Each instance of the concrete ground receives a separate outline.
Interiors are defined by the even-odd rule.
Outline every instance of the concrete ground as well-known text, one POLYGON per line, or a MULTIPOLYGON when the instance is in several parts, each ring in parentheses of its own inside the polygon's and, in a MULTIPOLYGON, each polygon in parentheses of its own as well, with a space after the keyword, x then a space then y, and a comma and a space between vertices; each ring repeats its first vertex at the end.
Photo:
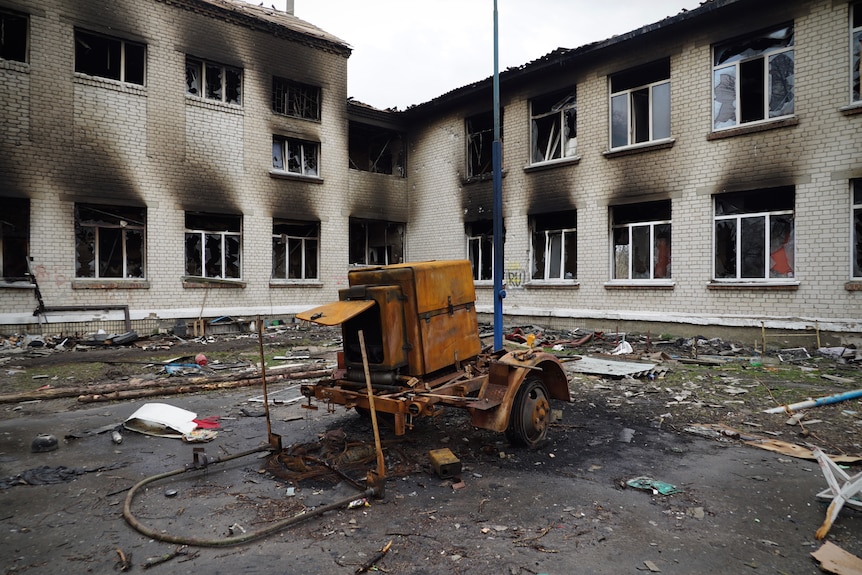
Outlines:
MULTIPOLYGON (((258 447, 268 438, 258 390, 237 390, 102 404, 82 409, 71 400, 0 406, 0 479, 45 466, 46 476, 62 467, 88 470, 54 485, 6 485, 0 492, 0 560, 5 574, 111 573, 123 553, 132 572, 174 573, 353 574, 391 540, 391 547, 375 568, 392 574, 612 574, 660 572, 664 574, 821 573, 810 553, 821 547, 813 535, 824 519, 826 506, 814 496, 827 486, 817 463, 740 445, 701 438, 609 407, 596 396, 581 393, 573 403, 552 406, 563 410, 545 445, 534 451, 511 448, 503 436, 471 427, 465 413, 450 410, 440 418, 423 421, 401 441, 384 434, 388 478, 383 498, 355 508, 330 511, 250 542, 231 545, 229 540, 266 528, 287 517, 359 494, 348 482, 323 476, 290 483, 265 472, 265 453, 212 464, 140 488, 130 508, 133 517, 158 535, 150 537, 131 527, 122 514, 128 490, 145 478, 192 465, 194 448, 203 448, 209 458, 225 457, 258 447), (126 431, 121 445, 112 442, 110 432, 88 434, 120 423, 146 402, 162 402, 192 411, 200 417, 219 416, 222 428, 214 440, 197 444, 126 431), (429 466, 428 451, 448 447, 462 462, 460 478, 439 478, 429 466), (666 495, 625 486, 627 481, 643 476, 675 486, 678 492, 666 495), (216 546, 188 546, 179 556, 147 568, 147 562, 177 550, 176 538, 203 539, 216 546), (30 453, 31 440, 42 432, 59 437, 59 449, 46 453, 30 453)), ((292 402, 271 407, 272 431, 281 435, 284 446, 317 445, 324 432, 342 429, 350 442, 374 445, 370 421, 352 412, 309 411, 292 402)), ((862 556, 862 514, 846 508, 830 530, 829 540, 852 553, 862 556)), ((270 395, 284 400, 299 394, 287 384, 271 386, 270 395)), ((361 479, 374 461, 349 471, 361 479)))

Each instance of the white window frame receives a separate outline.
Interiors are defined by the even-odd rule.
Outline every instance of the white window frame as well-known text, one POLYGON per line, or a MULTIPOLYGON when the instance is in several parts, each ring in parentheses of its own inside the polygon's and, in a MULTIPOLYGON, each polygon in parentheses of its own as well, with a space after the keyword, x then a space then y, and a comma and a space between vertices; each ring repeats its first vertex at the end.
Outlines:
POLYGON ((851 279, 858 281, 862 281, 862 179, 851 180, 851 220, 850 224, 851 234, 851 246, 850 260, 851 279))
POLYGON ((321 121, 322 91, 320 87, 294 81, 283 77, 273 76, 272 103, 272 110, 274 114, 314 121, 321 121), (290 106, 291 101, 300 101, 303 105, 290 106), (290 113, 294 109, 298 113, 290 113))
POLYGON ((577 98, 575 89, 532 99, 530 103, 531 117, 531 138, 530 151, 531 164, 536 165, 577 156, 577 98), (539 132, 539 123, 547 118, 551 118, 551 131, 545 138, 543 142, 538 142, 539 132), (542 110, 536 111, 537 100, 544 100, 556 97, 556 103, 542 110), (574 115, 574 134, 564 133, 569 130, 568 116, 574 115))
MULTIPOLYGON (((539 221, 544 214, 536 214, 530 217, 530 259, 532 272, 529 281, 534 283, 547 282, 575 282, 577 278, 577 273, 572 273, 570 277, 565 276, 569 272, 565 271, 567 255, 567 238, 571 237, 573 241, 577 243, 577 226, 540 230, 536 230, 539 221), (544 237, 543 246, 543 269, 539 270, 537 266, 535 236, 541 233, 544 237), (557 258, 553 258, 552 236, 559 236, 559 254, 557 258), (555 263, 559 269, 559 276, 551 278, 551 270, 555 263), (540 271, 542 277, 535 277, 540 271)), ((577 261, 575 260, 574 265, 577 271, 577 261)), ((577 258, 577 250, 575 249, 575 258, 577 258)))
POLYGON ((855 3, 850 6, 850 71, 849 75, 850 83, 850 101, 854 104, 862 104, 862 3, 855 3))
POLYGON ((272 279, 276 280, 299 281, 318 281, 320 265, 320 222, 303 222, 284 220, 274 220, 274 226, 279 225, 314 227, 315 235, 311 236, 292 235, 288 233, 282 234, 273 232, 272 236, 273 244, 273 268, 272 279), (300 277, 291 277, 291 251, 290 244, 291 240, 299 242, 298 255, 300 259, 300 277), (284 276, 276 275, 276 242, 284 242, 284 276), (315 265, 312 274, 308 273, 307 265, 310 252, 314 252, 314 261, 315 265))
POLYGON ((402 263, 404 259, 404 223, 379 220, 351 219, 349 223, 349 238, 352 246, 349 251, 350 265, 359 267, 366 266, 386 265, 402 263), (361 242, 362 254, 361 259, 352 257, 358 253, 356 249, 361 242), (358 239, 357 232, 361 227, 362 237, 358 239), (376 256, 377 261, 372 261, 372 256, 376 256))
MULTIPOLYGON (((243 249, 242 234, 242 216, 229 216, 238 218, 240 231, 192 228, 186 228, 184 238, 184 270, 187 278, 196 278, 238 280, 242 280, 242 253, 243 249), (208 275, 207 270, 206 243, 208 237, 217 237, 219 241, 220 258, 219 267, 222 273, 218 275, 208 275), (199 263, 202 275, 190 275, 188 267, 189 255, 187 250, 189 237, 199 236, 201 250, 199 263), (236 276, 225 277, 228 265, 227 252, 227 240, 230 236, 237 238, 237 265, 238 271, 236 276)), ((206 214, 197 214, 197 215, 205 218, 206 214)), ((218 217, 226 217, 220 213, 218 217)))
POLYGON ((667 79, 616 92, 610 95, 610 121, 611 149, 616 149, 668 140, 670 139, 670 80, 667 79), (648 113, 648 139, 636 141, 636 107, 632 95, 643 90, 647 91, 648 101, 647 105, 648 113), (656 107, 655 89, 667 86, 667 100, 668 104, 666 133, 656 135, 655 105, 656 107), (626 135, 626 142, 614 145, 614 125, 615 101, 623 103, 625 108, 627 128, 626 135))
MULTIPOLYGON (((76 258, 75 279, 146 279, 146 222, 136 222, 129 219, 118 218, 116 223, 81 221, 79 209, 84 209, 101 212, 110 219, 116 215, 110 213, 112 209, 130 209, 109 205, 75 204, 75 238, 76 252, 81 249, 79 231, 86 229, 92 234, 93 268, 91 275, 80 275, 79 262, 76 258), (120 275, 102 275, 102 247, 101 236, 104 230, 122 230, 119 237, 122 263, 122 270, 120 275), (140 236, 140 275, 130 275, 129 232, 137 232, 140 236)), ((145 208, 140 208, 143 218, 147 217, 145 208)))
POLYGON ((189 96, 241 107, 243 102, 243 69, 191 56, 186 56, 186 94, 189 96), (220 85, 219 92, 217 97, 211 94, 209 88, 208 76, 211 68, 220 70, 220 85), (235 74, 237 78, 236 98, 228 99, 228 72, 235 74), (189 80, 189 74, 190 64, 196 64, 200 73, 200 78, 196 79, 196 88, 189 80))
POLYGON ((672 218, 618 223, 612 224, 610 241, 611 251, 611 276, 613 282, 666 282, 672 280, 672 244, 668 241, 668 259, 666 277, 655 277, 657 257, 660 251, 657 245, 659 226, 667 226, 668 236, 672 237, 672 218), (649 237, 648 264, 648 277, 634 277, 635 263, 633 258, 635 235, 636 229, 646 229, 649 237), (616 249, 618 245, 628 247, 625 251, 626 260, 625 265, 625 277, 619 277, 617 261, 617 256, 623 254, 616 249), (618 231, 625 232, 627 241, 625 244, 617 244, 616 237, 618 231))
POLYGON ((74 42, 76 43, 75 64, 76 74, 82 74, 87 76, 106 79, 112 81, 117 81, 126 84, 137 86, 145 86, 147 74, 147 49, 146 45, 138 42, 131 42, 121 38, 98 33, 84 29, 74 28, 74 42), (82 71, 78 71, 78 65, 77 44, 85 41, 83 38, 79 38, 79 34, 103 39, 107 41, 117 43, 120 48, 120 55, 119 60, 120 65, 119 78, 115 78, 98 74, 92 74, 82 71), (131 45, 141 49, 142 55, 141 69, 142 77, 140 83, 130 81, 126 79, 127 57, 127 46, 131 45))
POLYGON ((295 174, 301 176, 315 178, 320 178, 320 143, 278 136, 273 136, 272 151, 272 169, 276 172, 295 174), (291 150, 293 150, 296 160, 292 165, 290 161, 291 157, 291 150))
MULTIPOLYGON (((493 232, 489 233, 476 233, 473 228, 473 225, 480 222, 476 222, 466 224, 466 242, 467 258, 471 263, 473 278, 475 283, 485 283, 492 282, 494 277, 494 241, 493 232), (490 258, 490 264, 489 277, 483 277, 483 263, 486 257, 490 258)), ((486 226, 482 225, 483 231, 486 226)), ((489 220, 488 225, 492 224, 489 220)))
MULTIPOLYGON (((795 253, 795 209, 779 209, 723 215, 716 215, 716 204, 720 196, 715 196, 713 200, 713 226, 712 277, 714 282, 725 283, 739 283, 743 282, 766 283, 786 283, 794 280, 796 274, 795 253), (762 266, 763 276, 743 277, 744 241, 742 225, 745 220, 753 220, 763 217, 763 255, 762 266), (790 216, 791 228, 786 243, 791 251, 789 261, 792 265, 790 274, 772 276, 770 263, 773 250, 771 237, 773 219, 790 216), (734 222, 735 238, 735 268, 734 277, 717 277, 716 261, 718 257, 718 222, 734 222)), ((752 191, 768 194, 768 190, 761 191, 752 191)))
POLYGON ((768 30, 764 31, 728 42, 724 42, 713 46, 712 89, 713 106, 712 123, 714 132, 753 124, 770 122, 795 116, 795 30, 793 22, 768 30), (743 120, 742 115, 743 108, 742 97, 751 98, 741 93, 740 67, 759 60, 763 62, 763 100, 762 104, 763 118, 751 120, 743 120), (771 85, 770 62, 781 55, 788 55, 794 66, 791 80, 793 96, 791 103, 791 110, 784 113, 774 115, 770 107, 771 85), (789 45, 758 51, 753 56, 744 56, 745 51, 721 63, 717 63, 718 53, 722 47, 727 45, 779 34, 789 30, 789 45), (725 95, 729 92, 731 87, 726 84, 732 80, 733 100, 733 118, 718 122, 719 117, 724 117, 724 106, 717 96, 720 88, 725 95))

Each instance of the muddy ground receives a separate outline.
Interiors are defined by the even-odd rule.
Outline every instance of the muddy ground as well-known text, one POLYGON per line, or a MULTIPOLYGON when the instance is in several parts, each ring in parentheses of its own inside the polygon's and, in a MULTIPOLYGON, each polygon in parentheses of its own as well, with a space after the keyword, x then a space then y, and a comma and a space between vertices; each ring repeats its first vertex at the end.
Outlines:
MULTIPOLYGON (((769 407, 858 389, 860 363, 813 353, 769 354, 752 364, 753 351, 731 342, 679 340, 651 341, 629 334, 634 351, 626 359, 653 358, 653 377, 622 378, 576 373, 570 360, 572 402, 552 405, 561 412, 544 445, 534 450, 512 448, 500 434, 472 428, 465 413, 455 410, 422 422, 402 439, 384 431, 387 474, 384 497, 352 509, 338 508, 242 544, 229 541, 274 527, 286 518, 363 495, 349 482, 316 465, 284 466, 265 451, 191 470, 195 447, 209 458, 227 458, 260 447, 268 436, 259 386, 93 403, 80 402, 76 395, 47 400, 9 399, 45 386, 44 392, 146 381, 174 387, 202 374, 168 377, 155 362, 206 354, 214 376, 242 372, 260 359, 257 339, 246 336, 218 337, 206 343, 155 338, 130 346, 82 351, 15 353, 1 365, 0 437, 0 561, 5 573, 111 572, 123 553, 134 572, 177 548, 183 539, 199 542, 168 561, 145 569, 155 573, 353 573, 391 541, 377 568, 388 573, 432 574, 643 573, 821 573, 810 554, 822 545, 813 536, 825 517, 826 505, 815 497, 827 485, 816 461, 754 447, 727 436, 704 437, 706 424, 721 424, 747 434, 838 454, 860 454, 860 406, 857 399, 806 410, 802 425, 787 425, 788 415, 762 413, 769 407), (121 444, 112 443, 110 429, 147 402, 169 403, 206 417, 218 415, 222 427, 212 441, 196 444, 126 431, 121 444), (429 450, 449 448, 463 467, 458 477, 438 477, 429 465, 429 450), (174 471, 178 474, 140 488, 130 502, 129 514, 144 530, 133 529, 122 514, 129 488, 148 477, 174 471), (42 432, 59 437, 58 450, 32 454, 31 440, 42 432), (630 487, 628 481, 647 476, 655 487, 674 486, 673 494, 630 487)), ((333 412, 301 409, 296 380, 270 384, 272 430, 293 453, 300 448, 322 459, 328 446, 341 451, 345 440, 356 461, 340 460, 337 468, 360 480, 375 464, 368 448, 374 441, 369 420, 340 407, 333 412)), ((315 368, 330 363, 339 342, 331 330, 284 328, 269 331, 263 341, 268 366, 289 362, 315 368)), ((826 540, 862 557, 862 513, 845 507, 826 540)), ((554 352, 566 357, 606 355, 619 341, 613 336, 554 352)), ((577 339, 571 334, 539 334, 548 343, 577 339)))

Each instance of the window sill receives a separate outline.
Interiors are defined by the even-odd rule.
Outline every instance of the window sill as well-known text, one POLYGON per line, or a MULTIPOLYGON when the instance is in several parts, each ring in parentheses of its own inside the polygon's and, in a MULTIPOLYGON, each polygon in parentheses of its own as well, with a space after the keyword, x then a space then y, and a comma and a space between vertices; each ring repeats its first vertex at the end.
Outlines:
POLYGON ((277 179, 293 180, 298 181, 302 181, 310 183, 320 184, 324 184, 324 179, 318 176, 308 176, 280 170, 273 170, 275 169, 269 171, 270 177, 277 179))
POLYGON ((193 105, 203 108, 242 115, 244 113, 242 105, 233 104, 217 100, 205 98, 186 93, 185 96, 187 103, 193 105))
POLYGON ((673 280, 614 280, 605 283, 603 287, 607 290, 671 290, 675 289, 676 282, 673 280))
POLYGON ((89 279, 80 278, 72 280, 71 285, 72 289, 99 289, 103 290, 108 289, 150 289, 150 281, 143 279, 122 279, 118 278, 114 279, 109 278, 95 279, 89 279))
POLYGON ((29 63, 16 61, 12 60, 7 60, 0 58, 0 69, 11 70, 24 73, 30 73, 30 67, 29 63))
POLYGON ((862 291, 862 279, 858 279, 856 280, 852 280, 845 283, 845 290, 853 292, 858 291, 862 291))
POLYGON ((325 287, 322 281, 316 280, 295 280, 275 279, 271 279, 269 283, 269 287, 274 288, 300 288, 304 287, 317 288, 325 287))
POLYGON ((795 291, 799 288, 801 282, 795 280, 769 281, 771 282, 763 281, 716 281, 712 280, 707 284, 707 288, 711 290, 741 290, 745 289, 756 290, 795 291))
POLYGON ((675 138, 669 138, 658 140, 611 149, 603 152, 603 156, 609 159, 641 153, 651 151, 666 149, 672 148, 675 142, 675 138))
POLYGON ((539 280, 535 280, 524 283, 524 287, 531 290, 538 289, 579 289, 580 285, 580 282, 576 280, 543 281, 539 280))
POLYGON ((577 165, 582 158, 578 155, 568 157, 532 164, 524 167, 524 172, 528 173, 546 170, 562 166, 577 165))
POLYGON ((792 116, 780 119, 761 121, 754 123, 749 123, 744 125, 712 132, 707 135, 707 141, 717 140, 782 128, 796 126, 799 122, 798 117, 792 116))
POLYGON ((0 288, 13 289, 35 289, 36 286, 29 280, 7 280, 0 278, 0 288))
POLYGON ((92 86, 111 89, 120 92, 137 95, 146 96, 147 92, 146 87, 142 85, 128 83, 106 78, 92 76, 78 72, 74 72, 74 79, 75 83, 92 86))
POLYGON ((840 108, 839 111, 846 116, 850 116, 862 114, 862 101, 856 102, 847 106, 840 108))
POLYGON ((208 278, 189 276, 182 277, 183 288, 190 288, 195 289, 199 288, 230 289, 242 289, 246 287, 246 282, 239 280, 229 280, 217 278, 208 278))
MULTIPOLYGON (((465 185, 474 184, 482 182, 493 181, 493 173, 485 173, 487 174, 482 174, 465 178, 462 178, 462 184, 465 185)), ((505 178, 507 173, 506 169, 501 170, 501 178, 505 178)))

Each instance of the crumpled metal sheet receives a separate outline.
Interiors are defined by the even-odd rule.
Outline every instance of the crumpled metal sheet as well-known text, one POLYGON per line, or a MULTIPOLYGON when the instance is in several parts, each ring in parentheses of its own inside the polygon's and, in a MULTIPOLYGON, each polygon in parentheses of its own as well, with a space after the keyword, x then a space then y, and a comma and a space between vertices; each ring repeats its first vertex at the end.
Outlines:
POLYGON ((566 363, 563 365, 567 371, 594 375, 600 375, 619 378, 626 377, 632 377, 636 378, 645 377, 652 373, 657 374, 666 372, 667 368, 664 367, 658 368, 657 364, 615 360, 588 356, 582 356, 580 360, 566 363))

